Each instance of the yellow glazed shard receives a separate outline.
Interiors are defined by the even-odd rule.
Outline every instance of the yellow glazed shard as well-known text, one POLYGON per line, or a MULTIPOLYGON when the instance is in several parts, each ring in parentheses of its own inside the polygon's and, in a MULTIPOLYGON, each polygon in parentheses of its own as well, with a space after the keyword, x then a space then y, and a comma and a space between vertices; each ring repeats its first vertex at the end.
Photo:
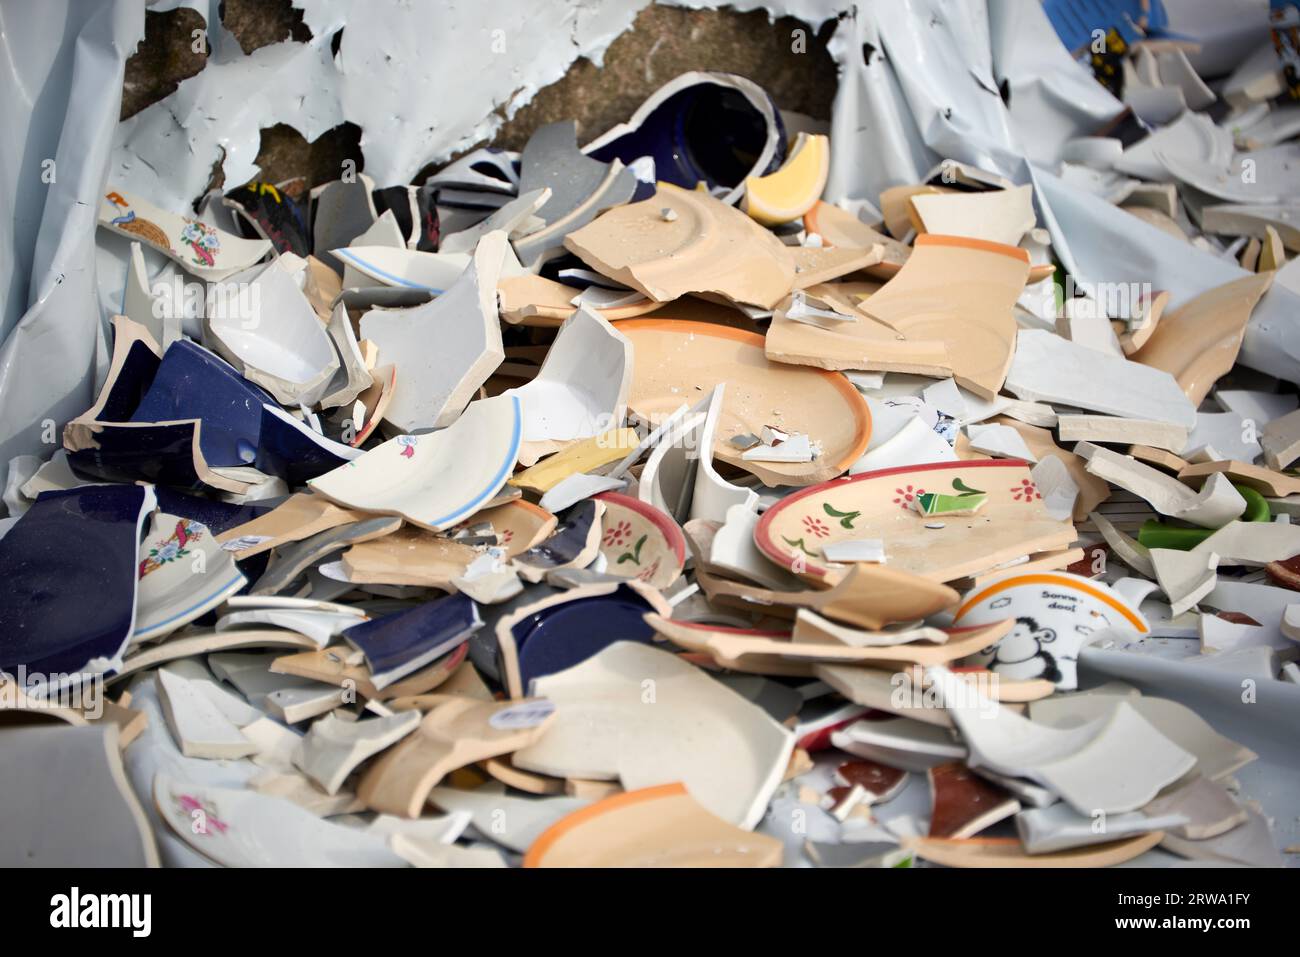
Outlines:
POLYGON ((639 438, 635 430, 630 428, 621 428, 579 442, 518 473, 507 481, 509 485, 543 493, 549 490, 570 475, 589 472, 596 468, 620 460, 638 446, 639 438))
POLYGON ((828 136, 799 133, 789 157, 780 169, 766 176, 747 178, 744 208, 751 218, 766 226, 774 226, 800 218, 814 206, 824 190, 829 170, 830 147, 828 136))

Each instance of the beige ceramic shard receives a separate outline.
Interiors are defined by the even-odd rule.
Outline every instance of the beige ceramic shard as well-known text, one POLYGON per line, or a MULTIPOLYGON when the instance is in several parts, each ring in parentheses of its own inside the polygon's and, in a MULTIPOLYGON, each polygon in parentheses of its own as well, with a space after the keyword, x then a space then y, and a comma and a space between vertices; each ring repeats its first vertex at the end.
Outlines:
MULTIPOLYGON (((960 660, 999 640, 1012 628, 1013 620, 1008 620, 987 625, 953 629, 944 643, 939 644, 923 641, 897 645, 855 646, 822 637, 819 644, 811 640, 797 642, 780 638, 719 629, 708 635, 705 641, 706 651, 720 662, 740 661, 751 656, 769 656, 795 662, 851 664, 865 666, 890 667, 900 665, 935 665, 960 660)), ((669 628, 661 616, 646 614, 646 621, 660 633, 669 628)))
POLYGON ((1137 315, 1129 322, 1115 321, 1111 324, 1119 339, 1120 345, 1125 355, 1132 355, 1143 347, 1154 333, 1168 303, 1170 298, 1170 292, 1161 290, 1148 297, 1143 297, 1137 305, 1137 315))
POLYGON ((586 780, 618 780, 628 790, 679 782, 708 810, 740 828, 751 829, 761 820, 773 792, 778 788, 794 747, 794 736, 760 708, 676 655, 635 642, 615 642, 575 667, 535 680, 536 693, 556 703, 556 720, 539 740, 513 754, 516 767, 546 774, 586 780), (646 705, 645 688, 654 688, 654 704, 646 705), (647 720, 646 708, 654 709, 653 720, 647 720))
POLYGON ((835 623, 807 609, 800 609, 796 614, 794 630, 791 635, 791 641, 818 644, 837 642, 852 647, 881 647, 921 641, 942 645, 949 640, 949 633, 941 629, 927 626, 887 631, 857 629, 835 623))
POLYGON ((358 513, 342 508, 321 496, 299 493, 291 496, 279 505, 250 521, 229 529, 216 537, 216 541, 234 552, 240 561, 283 544, 299 541, 338 526, 358 521, 361 517, 358 513))
POLYGON ((454 579, 464 574, 465 570, 478 554, 474 548, 426 530, 407 526, 381 538, 354 545, 343 554, 341 561, 343 572, 348 582, 366 584, 414 585, 448 589, 454 579))
POLYGON ((765 357, 762 337, 732 327, 667 319, 647 319, 626 321, 618 327, 633 342, 635 366, 628 409, 647 421, 660 422, 686 401, 692 401, 727 382, 726 398, 717 422, 713 453, 714 459, 750 472, 769 485, 809 485, 838 476, 860 457, 870 439, 870 414, 861 395, 843 376, 771 362, 765 357), (760 435, 763 427, 771 425, 791 434, 805 434, 821 450, 811 463, 782 463, 743 461, 741 451, 729 439, 740 434, 760 435))
POLYGON ((316 649, 316 641, 292 631, 280 629, 247 629, 221 632, 209 631, 172 636, 167 640, 125 657, 121 668, 105 678, 106 682, 112 683, 139 671, 159 666, 168 662, 201 655, 238 649, 261 648, 316 649))
POLYGON ((401 431, 412 431, 445 427, 453 423, 505 356, 497 312, 496 288, 507 243, 505 234, 499 231, 487 234, 478 245, 469 266, 440 296, 423 305, 401 310, 374 309, 361 318, 361 334, 379 347, 381 362, 394 365, 404 385, 391 400, 384 417, 401 431))
POLYGON ((578 474, 588 474, 621 460, 639 446, 640 440, 635 430, 630 428, 618 428, 576 443, 519 472, 507 481, 509 485, 538 493, 545 493, 570 476, 578 474))
POLYGON ((588 868, 618 867, 641 868, 654 867, 780 867, 784 845, 776 838, 746 831, 714 815, 692 797, 681 783, 672 783, 613 795, 564 817, 537 837, 522 860, 525 868, 577 867, 588 868))
POLYGON ((825 682, 835 691, 850 701, 869 708, 914 719, 923 723, 949 728, 954 727, 945 709, 933 706, 934 702, 922 693, 920 681, 914 683, 910 672, 892 668, 874 668, 851 664, 818 663, 813 666, 815 676, 825 682), (914 687, 917 693, 906 693, 914 687))
POLYGON ((819 201, 805 214, 803 221, 805 233, 820 235, 824 247, 869 250, 874 246, 881 246, 882 257, 880 261, 864 268, 866 272, 879 278, 888 278, 895 274, 911 253, 910 247, 866 225, 852 213, 832 204, 819 201))
POLYGON ((637 499, 612 492, 604 492, 595 497, 605 505, 602 521, 601 553, 606 559, 606 574, 637 579, 657 589, 664 589, 673 584, 681 574, 686 555, 685 539, 680 528, 673 519, 660 510, 637 499))
POLYGON ((1245 277, 1212 289, 1194 298, 1164 317, 1145 345, 1132 356, 1135 361, 1167 372, 1174 377, 1191 402, 1199 406, 1219 378, 1231 370, 1239 351, 1252 310, 1272 283, 1273 272, 1245 277))
POLYGON ((1187 444, 1188 430, 1181 426, 1156 420, 1138 419, 1086 414, 1060 414, 1058 418, 1059 438, 1063 441, 1085 441, 1115 444, 1137 444, 1175 452, 1183 449, 1187 444))
POLYGON ((727 658, 710 646, 710 642, 717 637, 739 636, 744 638, 765 639, 788 641, 789 633, 755 628, 743 628, 671 619, 650 615, 646 620, 660 636, 686 650, 683 660, 705 667, 713 666, 738 673, 780 677, 812 677, 812 662, 786 659, 779 655, 765 654, 746 654, 739 658, 727 658))
POLYGON ((98 205, 98 224, 130 239, 144 242, 179 264, 188 272, 210 282, 218 281, 257 263, 272 250, 267 240, 247 240, 190 217, 176 215, 120 190, 110 189, 98 205))
POLYGON ((1177 479, 1127 456, 1097 446, 1085 447, 1088 472, 1145 500, 1159 513, 1208 528, 1219 528, 1242 514, 1246 508, 1246 502, 1224 475, 1214 475, 1197 493, 1177 479))
POLYGON ((521 499, 517 499, 479 511, 469 518, 462 527, 484 523, 490 523, 497 538, 497 547, 504 549, 506 559, 513 558, 538 544, 551 535, 557 524, 556 516, 537 505, 521 499))
POLYGON ((1236 461, 1217 461, 1190 465, 1179 472, 1178 479, 1196 486, 1217 475, 1224 476, 1232 482, 1251 488, 1269 497, 1283 497, 1300 493, 1300 478, 1267 468, 1236 461))
POLYGON ((891 569, 943 582, 982 572, 1025 555, 1066 548, 1077 538, 1071 522, 1050 518, 1025 463, 1012 460, 967 460, 867 472, 846 481, 827 483, 786 496, 763 514, 755 533, 755 542, 768 558, 810 580, 834 582, 845 576, 844 566, 824 561, 821 550, 828 542, 865 538, 883 540, 891 569), (924 493, 959 496, 973 491, 985 494, 987 503, 974 514, 928 517, 917 511, 914 504, 924 493))
POLYGON ((596 437, 611 428, 623 425, 633 372, 633 348, 631 342, 600 315, 583 307, 564 323, 547 353, 539 372, 528 384, 503 394, 517 396, 524 408, 523 440, 527 442, 568 441, 596 437))
POLYGON ((1188 467, 1190 463, 1176 455, 1166 450, 1139 445, 1133 445, 1127 450, 1127 454, 1137 460, 1160 468, 1175 475, 1188 467))
POLYGON ((388 408, 396 392, 397 370, 394 365, 372 367, 372 385, 358 395, 354 408, 358 410, 357 417, 361 418, 360 428, 355 428, 358 423, 353 419, 355 433, 350 445, 355 448, 360 447, 370 436, 385 417, 388 408))
POLYGON ((481 702, 470 699, 453 699, 437 707, 423 718, 414 732, 382 755, 362 775, 357 792, 359 798, 369 809, 408 818, 419 818, 433 787, 452 771, 491 757, 512 753, 537 741, 552 724, 555 714, 540 708, 515 721, 521 704, 537 704, 535 700, 503 702, 481 702))
POLYGON ((1034 228, 1036 220, 1033 208, 1033 188, 1029 184, 1008 189, 977 192, 955 192, 931 194, 918 193, 910 197, 911 221, 919 234, 933 234, 964 237, 1010 246, 1017 246, 1026 232, 1034 228))
POLYGON ((340 645, 317 649, 311 651, 278 657, 271 663, 271 673, 301 677, 351 690, 369 700, 387 701, 392 699, 428 693, 448 680, 465 659, 468 648, 463 645, 422 669, 394 683, 379 689, 375 688, 368 669, 364 664, 348 664, 356 652, 350 646, 340 645))
POLYGON ((399 436, 364 453, 361 457, 308 482, 312 489, 341 505, 363 511, 400 516, 421 527, 436 530, 450 528, 489 504, 505 483, 516 462, 522 431, 522 413, 518 398, 501 396, 472 402, 451 427, 431 434, 399 436))
POLYGON ((912 198, 919 195, 941 195, 951 190, 922 184, 892 186, 881 192, 879 205, 886 229, 897 240, 905 240, 914 228, 912 222, 912 198))
POLYGON ((769 353, 775 357, 790 353, 777 329, 795 339, 794 350, 808 352, 837 356, 841 368, 911 371, 940 376, 951 374, 958 384, 986 400, 996 397, 1009 368, 1016 341, 1016 326, 1013 309, 1029 275, 1029 255, 1019 248, 959 237, 927 235, 918 238, 911 257, 897 275, 860 304, 860 311, 877 322, 857 322, 829 332, 811 327, 801 336, 791 336, 791 328, 774 324, 769 336, 769 353), (878 322, 897 332, 904 340, 885 343, 878 322))
POLYGON ((707 571, 700 543, 688 534, 687 541, 695 561, 696 580, 711 601, 746 609, 793 617, 793 613, 782 609, 811 608, 830 618, 863 628, 878 629, 893 623, 920 620, 956 604, 960 596, 954 589, 922 577, 878 564, 855 563, 833 588, 794 592, 784 592, 758 588, 716 577, 707 571))
POLYGON ((1156 846, 1164 838, 1164 831, 1153 831, 1117 841, 1040 854, 1028 854, 1018 838, 982 838, 952 839, 912 836, 902 837, 902 847, 927 861, 946 867, 966 868, 1093 868, 1114 866, 1130 861, 1156 846))
POLYGON ((770 309, 788 293, 795 278, 794 260, 779 239, 744 214, 701 191, 691 191, 661 183, 655 195, 649 199, 608 210, 591 223, 565 236, 564 246, 596 270, 663 303, 690 293, 714 292, 736 302, 770 309))
MULTIPOLYGON (((577 311, 573 301, 579 290, 544 277, 526 274, 518 276, 503 276, 498 283, 501 319, 511 324, 546 327, 557 327, 577 311)), ((640 301, 626 305, 595 309, 605 320, 612 321, 635 317, 658 309, 663 304, 644 296, 640 301)))

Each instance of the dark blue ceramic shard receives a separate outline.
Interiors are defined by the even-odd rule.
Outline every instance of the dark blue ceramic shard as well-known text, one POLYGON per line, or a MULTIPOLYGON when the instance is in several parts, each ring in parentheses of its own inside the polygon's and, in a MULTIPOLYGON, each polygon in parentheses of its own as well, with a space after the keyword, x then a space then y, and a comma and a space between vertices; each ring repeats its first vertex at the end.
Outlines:
POLYGON ((151 388, 129 420, 139 423, 161 423, 195 419, 203 421, 199 444, 208 467, 235 467, 252 465, 256 459, 264 405, 273 401, 270 395, 241 377, 235 368, 191 341, 182 339, 172 344, 166 351, 151 388))
POLYGON ((638 592, 624 584, 609 594, 583 597, 541 609, 516 623, 510 631, 515 642, 522 688, 527 694, 532 680, 570 668, 586 660, 616 641, 653 642, 655 633, 644 620, 645 613, 657 611, 638 592))
POLYGON ((197 421, 184 421, 158 425, 149 424, 135 425, 104 423, 95 427, 93 437, 97 447, 68 452, 68 465, 79 475, 103 481, 129 483, 140 481, 195 490, 205 487, 197 472, 194 454, 197 421))
POLYGON ((162 512, 193 520, 205 525, 215 537, 230 529, 251 521, 275 507, 272 503, 258 502, 239 505, 188 494, 164 487, 155 488, 158 509, 162 512))
POLYGON ((86 486, 43 494, 0 541, 0 581, 4 581, 5 597, 0 603, 0 669, 16 677, 19 666, 51 683, 57 675, 80 674, 93 659, 117 659, 134 631, 139 544, 144 520, 155 504, 152 489, 136 485, 86 486))
POLYGON ((160 358, 143 342, 137 339, 126 346, 126 355, 112 381, 107 383, 98 406, 97 418, 102 421, 119 422, 129 421, 131 416, 151 387, 160 365, 160 358))
POLYGON ((362 450, 352 448, 327 438, 273 404, 269 403, 263 406, 259 439, 254 466, 264 473, 282 477, 291 485, 303 485, 309 480, 343 465, 362 454, 362 450))
POLYGON ((565 512, 552 535, 537 545, 519 555, 516 559, 519 563, 542 569, 558 568, 573 562, 585 548, 596 519, 596 502, 591 498, 576 504, 565 512))
POLYGON ((482 624, 476 604, 464 594, 455 594, 354 626, 342 633, 345 640, 364 654, 375 687, 381 689, 421 669, 466 641, 482 624))

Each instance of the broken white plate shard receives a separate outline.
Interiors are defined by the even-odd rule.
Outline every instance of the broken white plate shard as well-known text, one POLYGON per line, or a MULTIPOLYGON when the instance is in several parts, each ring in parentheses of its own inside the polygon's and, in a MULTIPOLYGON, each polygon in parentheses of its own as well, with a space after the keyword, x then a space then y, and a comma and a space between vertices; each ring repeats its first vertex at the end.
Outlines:
POLYGON ((751 511, 756 505, 759 496, 753 490, 732 484, 721 477, 713 466, 713 450, 717 437, 717 429, 725 399, 726 383, 719 383, 713 390, 699 436, 699 452, 689 514, 690 519, 726 522, 729 508, 740 505, 751 511))
MULTIPOLYGON (((954 379, 946 378, 924 388, 922 395, 927 404, 961 422, 968 411, 968 395, 958 387, 954 379)), ((977 402, 981 401, 972 396, 969 397, 977 402)))
POLYGON ((852 539, 825 544, 822 549, 823 557, 832 562, 862 562, 883 563, 887 561, 884 543, 881 539, 852 539))
POLYGON ((1195 756, 1178 747, 1123 701, 1107 716, 1065 730, 1033 722, 980 694, 966 680, 943 667, 933 666, 925 669, 970 750, 968 762, 972 767, 986 766, 1000 773, 1034 780, 1051 789, 1079 813, 1089 817, 1099 811, 1112 814, 1137 810, 1154 798, 1162 788, 1183 776, 1196 764, 1195 756))
POLYGON ((794 735, 746 699, 673 654, 635 642, 621 641, 610 645, 575 667, 534 680, 532 692, 556 703, 555 720, 540 739, 512 755, 513 766, 527 771, 586 780, 618 780, 628 790, 679 782, 713 814, 749 830, 758 825, 786 769, 794 744, 794 735), (654 705, 644 704, 646 681, 655 689, 654 705), (646 707, 654 708, 654 720, 647 720, 646 707))
POLYGON ((517 397, 500 396, 474 401, 450 428, 426 435, 401 435, 367 451, 350 463, 309 481, 309 486, 335 503, 359 510, 400 516, 426 529, 439 530, 450 528, 485 506, 501 490, 517 462, 522 428, 522 413, 517 397))
POLYGON ((1158 513, 1208 528, 1221 528, 1246 510, 1246 501, 1223 473, 1212 473, 1197 492, 1171 476, 1132 458, 1098 446, 1089 446, 1082 443, 1074 450, 1087 458, 1086 471, 1146 500, 1158 513))
POLYGON ((1195 426, 1196 410, 1173 377, 1166 372, 1121 358, 1107 355, 1070 342, 1050 332, 1030 329, 1021 331, 1017 338, 1015 354, 1006 381, 1006 390, 1021 399, 1062 404, 1128 418, 1156 420, 1191 429, 1195 426))
POLYGON ((330 251, 347 266, 358 271, 381 285, 425 291, 440 296, 463 274, 472 258, 464 253, 433 253, 383 246, 351 246, 330 251))
POLYGON ((742 453, 741 458, 746 461, 784 462, 790 463, 809 462, 814 458, 813 448, 807 434, 798 434, 777 445, 759 445, 742 453))
POLYGON ((552 514, 556 514, 585 499, 602 492, 620 490, 628 484, 625 479, 615 479, 605 476, 576 473, 566 477, 546 492, 539 501, 539 506, 552 514))
MULTIPOLYGON (((1063 441, 1084 441, 1131 445, 1143 445, 1178 453, 1188 444, 1188 430, 1184 427, 1161 421, 1086 414, 1060 414, 1058 418, 1059 438, 1063 441)), ((1198 418, 1205 418, 1203 413, 1198 418)))
POLYGON ((1175 815, 1184 819, 1182 823, 1164 828, 1172 836, 1189 840, 1204 840, 1218 836, 1247 821, 1249 815, 1230 795, 1225 787, 1199 772, 1187 783, 1183 783, 1159 796, 1142 809, 1144 814, 1152 816, 1175 815))
MULTIPOLYGON (((373 384, 373 377, 360 350, 346 306, 340 301, 334 307, 326 330, 334 344, 339 360, 339 369, 329 381, 319 403, 323 409, 337 408, 353 402, 359 395, 373 384)), ((365 423, 353 422, 354 431, 359 432, 365 423)))
POLYGON ((1019 432, 1009 426, 992 424, 994 425, 972 425, 967 427, 967 435, 972 448, 992 456, 1018 459, 1033 463, 1038 461, 1025 443, 1019 432))
POLYGON ((1058 456, 1050 455, 1037 462, 1030 471, 1031 479, 1041 495, 1044 506, 1053 519, 1071 519, 1080 490, 1066 466, 1058 456))
POLYGON ((1096 301, 1083 297, 1065 300, 1062 316, 1055 322, 1058 333, 1074 343, 1114 357, 1123 357, 1124 352, 1108 317, 1096 301))
POLYGON ((1233 521, 1224 526, 1194 548, 1198 551, 1213 552, 1220 556, 1220 565, 1264 566, 1273 561, 1282 561, 1300 553, 1300 524, 1291 524, 1279 522, 1251 522, 1233 521))
POLYGON ((834 746, 849 753, 908 771, 923 772, 939 764, 967 758, 967 749, 944 727, 905 717, 882 720, 860 720, 832 733, 831 741, 834 746))
POLYGON ((486 235, 476 248, 472 261, 443 294, 423 305, 401 310, 374 309, 362 316, 361 336, 378 346, 382 364, 395 366, 399 384, 383 417, 405 433, 446 427, 458 418, 478 389, 505 358, 497 310, 496 288, 506 248, 505 233, 496 232, 486 235))
POLYGON ((253 266, 271 252, 271 244, 265 240, 247 240, 190 217, 177 215, 130 194, 109 188, 98 207, 98 224, 130 239, 144 242, 179 264, 188 272, 204 280, 217 281, 253 266))
POLYGON ((420 724, 421 714, 417 709, 381 718, 346 721, 331 714, 315 722, 301 741, 293 759, 295 765, 331 795, 337 794, 349 774, 366 759, 384 750, 407 736, 420 724))
POLYGON ((295 280, 291 253, 284 255, 255 275, 244 273, 227 282, 212 285, 209 295, 210 308, 207 323, 215 350, 234 365, 244 377, 268 390, 282 405, 316 405, 339 367, 339 360, 328 333, 295 280))
POLYGON ((1213 393, 1214 400, 1226 411, 1235 413, 1244 419, 1252 421, 1258 429, 1271 422, 1297 410, 1300 402, 1295 394, 1265 392, 1245 390, 1217 389, 1213 393))
POLYGON ((1272 469, 1279 470, 1290 467, 1300 456, 1300 409, 1290 413, 1265 425, 1260 436, 1260 441, 1267 466, 1272 469))
POLYGON ((1095 844, 1121 840, 1139 834, 1176 827, 1187 823, 1188 819, 1181 814, 1171 813, 1158 816, 1136 811, 1105 816, 1104 827, 1098 825, 1098 817, 1079 813, 1064 803, 1058 803, 1048 807, 1021 811, 1015 818, 1016 827, 1025 851, 1031 855, 1055 852, 1095 844))
POLYGON ((755 581, 768 588, 776 590, 797 590, 800 586, 798 579, 785 569, 769 560, 758 548, 754 540, 754 532, 760 516, 750 505, 736 503, 727 510, 725 521, 714 535, 709 551, 709 563, 742 579, 755 581))
MULTIPOLYGON (((1235 412, 1215 413, 1199 412, 1197 422, 1182 448, 1162 446, 1188 459, 1204 450, 1212 449, 1215 455, 1213 461, 1234 460, 1252 463, 1261 453, 1260 428, 1268 428, 1235 412)), ((1134 444, 1151 444, 1134 439, 1134 444)))
POLYGON ((633 369, 633 349, 631 341, 599 314, 584 307, 579 309, 563 323, 536 376, 525 385, 508 391, 503 395, 517 396, 523 405, 524 419, 523 440, 527 442, 566 441, 594 437, 623 424, 633 369))
POLYGON ((1294 644, 1276 628, 1267 628, 1245 623, 1236 623, 1209 613, 1201 615, 1198 621, 1198 630, 1201 657, 1244 652, 1248 650, 1294 651, 1294 644))
POLYGON ((849 469, 850 475, 900 466, 956 461, 958 457, 950 444, 918 416, 912 416, 896 434, 875 448, 870 448, 849 469))
POLYGON ((181 753, 187 757, 211 759, 236 759, 257 753, 257 746, 242 734, 239 729, 199 690, 193 687, 190 681, 164 668, 157 671, 157 688, 160 703, 169 728, 181 753))
POLYGON ((1157 579, 1171 606, 1171 615, 1177 616, 1193 608, 1214 589, 1217 579, 1218 556, 1213 553, 1156 548, 1151 548, 1149 554, 1157 579))

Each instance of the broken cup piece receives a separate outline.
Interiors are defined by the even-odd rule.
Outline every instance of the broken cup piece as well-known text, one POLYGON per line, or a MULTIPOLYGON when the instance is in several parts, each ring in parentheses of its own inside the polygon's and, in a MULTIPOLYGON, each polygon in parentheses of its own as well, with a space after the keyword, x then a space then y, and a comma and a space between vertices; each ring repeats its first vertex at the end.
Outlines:
POLYGON ((967 593, 953 617, 953 624, 971 626, 1011 618, 1015 621, 1007 635, 970 658, 970 662, 984 666, 998 676, 1013 680, 1046 679, 1065 692, 1077 688, 1077 661, 1080 649, 1089 642, 1095 633, 1111 630, 1145 636, 1152 629, 1139 610, 1106 584, 1063 572, 1027 573, 1012 571, 967 593))
POLYGON ((770 96, 759 85, 742 76, 729 73, 693 71, 681 74, 660 88, 636 109, 627 122, 617 125, 588 144, 583 152, 605 162, 618 158, 628 165, 645 156, 652 160, 655 180, 695 191, 701 184, 725 203, 734 205, 743 193, 746 178, 770 174, 785 160, 786 137, 781 115, 770 96))
POLYGON ((99 204, 98 215, 99 225, 149 245, 179 264, 188 272, 206 281, 218 281, 250 267, 264 258, 271 250, 271 244, 265 240, 247 240, 216 228, 200 220, 174 214, 120 190, 110 188, 99 204))
POLYGON ((330 251, 346 266, 376 285, 441 296, 470 265, 471 257, 468 253, 434 253, 384 246, 353 246, 346 248, 337 248, 330 251))
POLYGON ((368 758, 387 749, 414 731, 422 719, 419 711, 410 711, 383 717, 351 721, 345 721, 331 714, 314 722, 295 750, 294 763, 329 795, 337 794, 350 773, 368 758))
POLYGON ((597 271, 662 303, 691 293, 715 293, 735 302, 771 309, 789 293, 795 276, 794 259, 779 239, 739 211, 704 193, 662 184, 654 198, 611 209, 591 223, 565 236, 565 247, 597 271), (677 214, 672 220, 664 218, 664 208, 677 214))
POLYGON ((487 504, 501 490, 515 465, 522 436, 522 412, 518 398, 501 396, 472 402, 448 429, 422 435, 401 435, 370 450, 346 466, 309 481, 310 488, 341 505, 361 511, 398 515, 422 527, 437 531, 451 527, 487 504))
POLYGON ((796 136, 783 165, 777 171, 761 176, 751 176, 745 180, 745 191, 742 203, 745 212, 762 225, 772 227, 800 219, 820 198, 824 190, 830 167, 830 142, 828 136, 801 132, 796 136))
POLYGON ((397 428, 407 432, 446 427, 454 423, 481 386, 505 357, 497 314, 496 285, 506 248, 505 233, 493 232, 482 238, 464 272, 430 303, 404 310, 372 310, 361 317, 361 335, 379 348, 380 361, 393 364, 402 383, 387 407, 383 417, 397 428))
MULTIPOLYGON (((341 364, 329 336, 295 279, 288 255, 277 259, 254 276, 243 273, 211 286, 209 302, 215 305, 205 321, 214 349, 240 371, 244 378, 266 389, 280 404, 313 406, 318 402, 341 364)), ((306 264, 298 259, 299 270, 306 264)))

